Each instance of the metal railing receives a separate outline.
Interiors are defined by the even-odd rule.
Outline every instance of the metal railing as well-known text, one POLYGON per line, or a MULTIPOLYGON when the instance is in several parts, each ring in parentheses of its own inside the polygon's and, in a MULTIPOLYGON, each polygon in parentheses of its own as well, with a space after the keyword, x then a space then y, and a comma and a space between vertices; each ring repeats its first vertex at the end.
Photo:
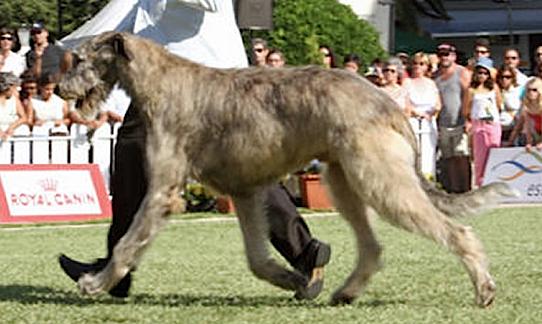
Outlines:
POLYGON ((53 125, 34 126, 32 132, 26 127, 20 127, 13 136, 4 141, 0 141, 0 164, 80 164, 93 163, 98 165, 108 187, 113 163, 113 151, 120 123, 112 125, 107 123, 95 130, 90 137, 88 129, 85 125, 73 124, 64 135, 50 133, 56 129, 53 125))

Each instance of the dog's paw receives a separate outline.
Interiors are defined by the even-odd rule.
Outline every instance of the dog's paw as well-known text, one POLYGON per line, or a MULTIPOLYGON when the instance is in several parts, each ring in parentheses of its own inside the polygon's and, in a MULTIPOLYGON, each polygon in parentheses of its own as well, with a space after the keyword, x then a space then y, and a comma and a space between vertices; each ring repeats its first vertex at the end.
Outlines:
POLYGON ((340 291, 334 293, 330 301, 330 305, 332 306, 336 306, 352 304, 352 303, 356 298, 358 296, 353 296, 340 291))
POLYGON ((83 274, 78 281, 78 285, 80 292, 84 295, 94 296, 99 294, 103 292, 103 286, 97 276, 98 275, 90 274, 83 274))
POLYGON ((496 284, 490 279, 483 283, 479 288, 477 292, 476 300, 476 304, 480 307, 482 308, 486 308, 492 305, 494 301, 496 293, 496 284))

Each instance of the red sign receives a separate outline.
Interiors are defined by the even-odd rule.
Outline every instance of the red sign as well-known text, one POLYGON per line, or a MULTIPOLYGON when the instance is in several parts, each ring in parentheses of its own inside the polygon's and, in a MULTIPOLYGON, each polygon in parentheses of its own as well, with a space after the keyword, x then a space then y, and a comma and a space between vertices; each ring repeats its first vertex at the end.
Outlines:
POLYGON ((110 217, 112 215, 109 197, 101 174, 97 165, 93 164, 47 164, 39 165, 0 165, 0 223, 7 223, 50 222, 61 221, 80 221, 110 217))

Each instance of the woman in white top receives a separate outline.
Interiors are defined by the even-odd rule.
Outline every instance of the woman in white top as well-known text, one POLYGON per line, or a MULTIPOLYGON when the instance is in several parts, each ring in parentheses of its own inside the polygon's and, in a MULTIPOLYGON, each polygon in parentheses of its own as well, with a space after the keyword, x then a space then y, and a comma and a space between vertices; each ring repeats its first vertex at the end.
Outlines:
POLYGON ((402 76, 404 72, 403 70, 404 68, 400 59, 395 57, 385 62, 382 70, 383 72, 383 84, 382 88, 385 92, 389 94, 392 99, 396 102, 401 110, 408 116, 410 116, 410 111, 409 102, 407 98, 407 93, 406 89, 402 85, 402 76))
POLYGON ((13 31, 9 29, 5 28, 0 28, 0 72, 11 72, 17 77, 21 75, 25 68, 25 61, 23 57, 12 51, 13 46, 15 39, 13 31))
POLYGON ((0 139, 4 141, 13 134, 18 127, 27 122, 26 117, 21 103, 15 94, 18 83, 18 79, 13 73, 0 72, 0 139))
POLYGON ((502 129, 502 137, 501 141, 505 142, 509 140, 509 137, 515 125, 517 117, 519 117, 518 113, 521 107, 521 100, 522 88, 518 83, 516 76, 516 71, 513 67, 506 65, 502 65, 497 71, 497 83, 500 89, 503 103, 503 108, 500 114, 500 121, 502 129))
POLYGON ((32 98, 31 100, 34 111, 34 126, 45 126, 50 129, 51 133, 64 134, 68 134, 68 130, 67 127, 70 121, 69 122, 68 111, 69 113, 67 102, 54 93, 54 90, 57 84, 54 75, 44 75, 40 78, 39 85, 39 89, 40 93, 39 98, 32 98))
POLYGON ((420 52, 413 55, 411 60, 412 70, 411 79, 405 80, 404 85, 407 93, 408 105, 410 108, 410 121, 414 131, 418 134, 421 157, 421 170, 423 174, 430 178, 434 178, 436 171, 436 148, 438 135, 437 130, 436 118, 442 106, 438 89, 435 83, 429 76, 429 57, 424 53, 420 52))
POLYGON ((473 74, 471 84, 464 98, 463 107, 463 112, 464 116, 467 121, 467 129, 472 135, 474 165, 475 173, 475 183, 478 187, 482 185, 484 172, 489 152, 492 147, 499 147, 501 139, 501 127, 499 119, 499 111, 502 104, 501 94, 497 84, 493 80, 491 76, 491 70, 493 67, 493 63, 491 59, 483 57, 478 59, 473 74))

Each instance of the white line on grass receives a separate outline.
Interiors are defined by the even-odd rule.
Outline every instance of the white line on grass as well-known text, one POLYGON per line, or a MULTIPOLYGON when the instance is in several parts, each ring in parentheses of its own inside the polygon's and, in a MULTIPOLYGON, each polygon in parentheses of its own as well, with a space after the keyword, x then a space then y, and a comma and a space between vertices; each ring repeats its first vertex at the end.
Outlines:
MULTIPOLYGON (((105 223, 79 224, 56 224, 40 226, 39 225, 35 226, 24 224, 28 226, 14 227, 0 228, 0 231, 10 232, 11 231, 20 231, 43 230, 57 229, 76 228, 96 228, 110 226, 109 222, 105 223)), ((201 218, 193 219, 173 219, 168 222, 172 224, 195 223, 225 222, 230 222, 237 221, 237 218, 234 216, 222 216, 218 217, 201 218)), ((319 213, 302 214, 304 218, 320 217, 331 216, 336 216, 339 214, 336 212, 323 212, 319 213)))

